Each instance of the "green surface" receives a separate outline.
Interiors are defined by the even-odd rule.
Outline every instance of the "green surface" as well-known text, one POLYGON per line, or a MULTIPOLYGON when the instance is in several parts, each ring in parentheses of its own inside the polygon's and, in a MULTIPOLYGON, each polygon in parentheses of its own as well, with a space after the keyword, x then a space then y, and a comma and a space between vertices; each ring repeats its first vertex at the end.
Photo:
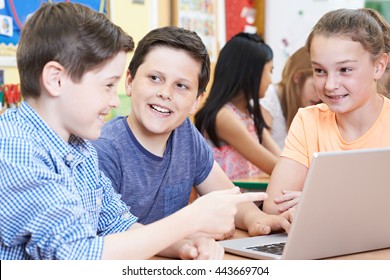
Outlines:
POLYGON ((246 189, 257 189, 266 190, 268 183, 266 182, 251 182, 237 181, 233 181, 234 185, 235 185, 241 188, 246 189))
POLYGON ((130 113, 131 98, 124 94, 125 93, 119 93, 118 96, 120 100, 120 104, 118 108, 112 109, 109 115, 106 120, 107 121, 117 116, 126 116, 130 113))

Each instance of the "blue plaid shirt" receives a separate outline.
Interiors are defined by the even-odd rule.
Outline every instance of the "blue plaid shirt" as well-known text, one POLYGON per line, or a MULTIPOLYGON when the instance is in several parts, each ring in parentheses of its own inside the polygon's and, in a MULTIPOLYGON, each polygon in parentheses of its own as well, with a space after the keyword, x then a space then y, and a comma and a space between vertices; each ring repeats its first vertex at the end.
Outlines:
POLYGON ((108 178, 98 169, 97 154, 88 141, 72 136, 68 143, 64 142, 37 114, 24 100, 19 109, 8 109, 0 118, 0 259, 100 259, 103 246, 103 236, 128 229, 137 219, 129 210, 112 187, 108 178))

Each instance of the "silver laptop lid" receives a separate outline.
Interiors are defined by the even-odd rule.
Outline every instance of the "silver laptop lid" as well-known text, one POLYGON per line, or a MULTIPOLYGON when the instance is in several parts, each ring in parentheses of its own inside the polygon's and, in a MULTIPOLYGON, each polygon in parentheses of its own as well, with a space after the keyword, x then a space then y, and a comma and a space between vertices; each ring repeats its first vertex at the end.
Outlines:
POLYGON ((331 152, 325 152, 315 153, 305 182, 301 199, 296 214, 296 218, 293 222, 283 254, 282 259, 316 259, 390 247, 390 220, 387 216, 390 212, 390 148, 382 148, 378 149, 371 149, 331 152))

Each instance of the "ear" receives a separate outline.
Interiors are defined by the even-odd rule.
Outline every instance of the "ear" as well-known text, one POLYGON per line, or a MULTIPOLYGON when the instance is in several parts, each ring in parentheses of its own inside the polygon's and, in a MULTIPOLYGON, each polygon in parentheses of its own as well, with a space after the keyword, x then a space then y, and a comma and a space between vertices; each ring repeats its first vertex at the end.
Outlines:
POLYGON ((202 104, 203 99, 205 95, 205 92, 204 92, 200 94, 196 99, 192 107, 190 113, 189 111, 189 115, 195 115, 200 104, 202 104))
POLYGON ((126 95, 130 97, 131 97, 132 86, 133 78, 131 75, 129 70, 127 70, 126 73, 125 83, 125 87, 126 95))
POLYGON ((294 73, 292 78, 294 83, 298 84, 301 78, 302 74, 301 72, 296 72, 294 73))
POLYGON ((62 95, 61 94, 61 79, 64 77, 65 71, 64 67, 59 63, 54 61, 47 62, 43 69, 41 79, 42 77, 42 84, 43 88, 47 91, 49 95, 54 97, 62 95))
POLYGON ((388 54, 384 53, 375 61, 374 66, 374 80, 376 81, 380 79, 385 71, 388 63, 388 54))

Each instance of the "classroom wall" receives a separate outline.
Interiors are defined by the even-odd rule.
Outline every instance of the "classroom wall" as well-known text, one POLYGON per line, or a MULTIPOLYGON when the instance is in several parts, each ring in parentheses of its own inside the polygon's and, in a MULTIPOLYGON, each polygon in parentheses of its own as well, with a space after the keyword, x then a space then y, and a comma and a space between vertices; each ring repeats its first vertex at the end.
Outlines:
POLYGON ((13 54, 15 53, 16 48, 9 46, 11 47, 7 47, 3 44, 2 48, 7 48, 12 50, 7 53, 1 54, 0 57, 0 69, 4 71, 4 79, 5 83, 11 84, 20 82, 19 81, 19 77, 16 66, 16 58, 13 54))
POLYGON ((270 45, 274 52, 274 69, 272 78, 275 83, 279 82, 281 77, 281 73, 286 60, 292 53, 305 44, 306 39, 311 30, 314 25, 322 15, 331 10, 341 8, 362 8, 365 4, 365 0, 275 0, 266 0, 265 5, 265 41, 270 45))

